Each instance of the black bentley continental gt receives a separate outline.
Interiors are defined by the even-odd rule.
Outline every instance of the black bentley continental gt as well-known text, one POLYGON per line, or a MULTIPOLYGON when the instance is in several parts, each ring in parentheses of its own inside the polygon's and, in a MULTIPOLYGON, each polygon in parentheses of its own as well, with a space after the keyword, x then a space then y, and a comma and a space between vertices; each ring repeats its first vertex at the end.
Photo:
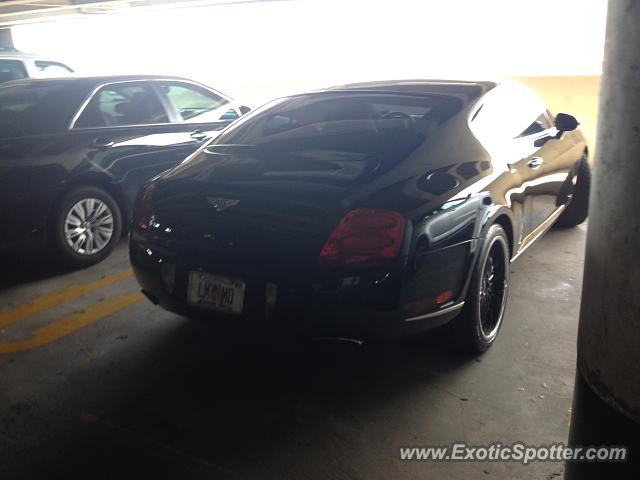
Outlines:
POLYGON ((576 118, 568 114, 552 115, 535 94, 518 83, 453 81, 396 81, 345 85, 275 100, 234 123, 175 168, 144 186, 136 199, 130 236, 130 259, 145 296, 166 309, 222 326, 301 330, 325 337, 356 338, 417 332, 446 324, 468 351, 484 351, 494 343, 503 319, 509 281, 509 264, 554 223, 571 227, 586 220, 590 178, 587 147, 576 118))
POLYGON ((58 256, 68 263, 85 266, 99 261, 108 255, 119 238, 137 191, 148 180, 162 171, 172 168, 248 109, 213 89, 182 78, 149 76, 112 76, 48 79, 26 79, 2 83, 0 89, 0 251, 6 251, 50 244, 55 248, 58 256))

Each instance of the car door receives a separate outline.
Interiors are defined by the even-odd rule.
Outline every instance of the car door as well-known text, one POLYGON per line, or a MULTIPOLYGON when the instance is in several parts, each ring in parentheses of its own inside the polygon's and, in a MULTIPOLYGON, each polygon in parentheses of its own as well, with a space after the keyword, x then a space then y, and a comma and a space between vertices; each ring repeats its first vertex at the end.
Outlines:
POLYGON ((513 140, 513 156, 527 171, 524 187, 527 193, 526 218, 526 233, 530 235, 529 241, 538 235, 540 228, 546 227, 547 220, 559 211, 561 192, 568 188, 569 175, 577 158, 574 149, 574 144, 558 131, 542 99, 531 90, 512 85, 506 88, 509 101, 510 113, 506 116, 514 119, 513 125, 521 130, 513 140))
POLYGON ((492 174, 486 177, 487 188, 496 203, 503 204, 511 208, 514 233, 515 251, 519 250, 522 240, 531 231, 531 192, 529 186, 531 175, 527 157, 531 153, 522 142, 518 141, 517 137, 535 118, 535 113, 523 111, 521 107, 514 104, 517 99, 509 87, 498 86, 485 95, 471 113, 469 125, 473 133, 491 157, 492 174))
POLYGON ((126 199, 132 201, 138 189, 145 181, 162 172, 175 166, 198 147, 206 137, 192 136, 193 127, 177 120, 174 113, 167 106, 150 81, 109 82, 100 86, 77 113, 71 125, 70 134, 73 138, 70 142, 82 150, 86 161, 81 165, 81 169, 107 173, 113 182, 118 184, 126 199))
POLYGON ((524 245, 538 234, 537 230, 558 208, 558 197, 572 166, 570 146, 565 145, 553 123, 543 101, 533 92, 516 84, 507 84, 497 88, 490 97, 490 106, 493 110, 493 124, 487 137, 491 139, 492 156, 496 159, 503 159, 507 162, 510 179, 507 183, 521 184, 517 187, 513 186, 508 195, 511 200, 517 199, 522 207, 522 236, 524 245))
POLYGON ((521 144, 522 154, 529 170, 527 184, 530 200, 528 211, 528 233, 533 233, 559 208, 558 201, 560 193, 570 171, 572 163, 568 161, 570 154, 569 149, 564 146, 557 130, 553 124, 548 113, 545 109, 532 124, 520 134, 516 141, 521 144))

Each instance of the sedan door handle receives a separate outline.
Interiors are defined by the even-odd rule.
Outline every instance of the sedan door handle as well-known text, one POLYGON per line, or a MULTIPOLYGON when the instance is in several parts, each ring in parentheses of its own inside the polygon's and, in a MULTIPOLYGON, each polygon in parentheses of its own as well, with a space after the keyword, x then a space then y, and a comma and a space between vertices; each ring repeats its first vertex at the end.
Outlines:
POLYGON ((90 147, 94 148, 105 149, 110 147, 114 145, 114 142, 112 141, 107 140, 99 138, 94 138, 90 143, 90 147))
POLYGON ((529 168, 536 169, 540 167, 543 164, 544 160, 540 157, 533 157, 533 158, 529 160, 527 164, 529 168))
POLYGON ((190 135, 192 138, 198 141, 201 141, 205 139, 208 135, 205 133, 199 130, 193 131, 190 135))

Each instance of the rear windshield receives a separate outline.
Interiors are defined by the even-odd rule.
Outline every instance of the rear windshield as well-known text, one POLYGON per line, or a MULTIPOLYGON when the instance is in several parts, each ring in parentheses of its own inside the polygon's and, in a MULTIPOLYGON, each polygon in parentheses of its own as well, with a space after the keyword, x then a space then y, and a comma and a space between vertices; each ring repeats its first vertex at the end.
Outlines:
POLYGON ((69 109, 69 104, 65 105, 63 92, 64 88, 63 84, 58 83, 36 84, 29 83, 25 84, 20 82, 0 85, 0 136, 5 137, 43 133, 59 130, 64 128, 63 122, 64 112, 69 109))
POLYGON ((415 95, 358 93, 321 93, 292 97, 275 101, 255 112, 226 130, 209 146, 208 151, 213 153, 232 148, 241 148, 246 154, 272 160, 287 170, 306 165, 312 169, 349 171, 358 176, 368 170, 391 166, 404 158, 433 135, 440 125, 460 110, 462 103, 457 98, 435 95, 415 95))

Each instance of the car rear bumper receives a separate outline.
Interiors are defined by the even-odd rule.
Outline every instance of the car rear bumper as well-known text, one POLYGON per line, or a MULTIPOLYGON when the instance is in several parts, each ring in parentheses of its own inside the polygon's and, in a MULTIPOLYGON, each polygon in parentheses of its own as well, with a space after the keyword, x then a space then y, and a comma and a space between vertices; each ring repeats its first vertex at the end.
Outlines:
POLYGON ((178 259, 171 251, 136 240, 130 242, 130 258, 135 274, 144 294, 154 303, 165 309, 190 318, 199 319, 219 325, 221 329, 284 330, 319 337, 332 337, 368 339, 375 338, 388 338, 416 334, 445 324, 459 313, 462 304, 445 305, 435 311, 417 315, 400 307, 402 292, 402 269, 398 267, 364 273, 357 276, 344 272, 270 274, 256 269, 230 269, 221 263, 178 259), (222 313, 209 309, 191 306, 187 302, 188 276, 192 269, 243 280, 246 284, 243 314, 239 315, 222 313), (277 285, 277 299, 267 300, 268 283, 277 285))

